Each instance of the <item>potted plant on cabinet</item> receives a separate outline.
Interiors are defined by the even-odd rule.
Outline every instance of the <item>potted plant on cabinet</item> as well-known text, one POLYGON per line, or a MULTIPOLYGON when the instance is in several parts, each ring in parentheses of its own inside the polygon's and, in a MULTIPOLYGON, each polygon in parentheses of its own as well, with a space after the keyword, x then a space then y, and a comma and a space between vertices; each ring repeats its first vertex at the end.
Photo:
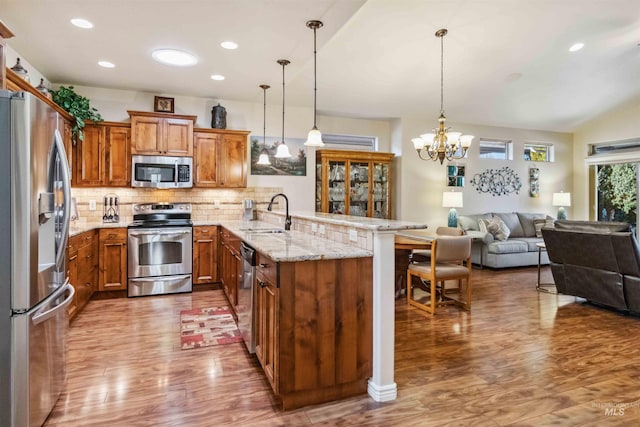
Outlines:
POLYGON ((56 90, 50 90, 53 101, 75 118, 75 123, 72 129, 72 138, 74 145, 78 139, 84 141, 84 135, 82 130, 85 126, 85 121, 89 120, 100 123, 103 119, 96 108, 91 107, 89 99, 75 92, 73 86, 61 86, 56 90))

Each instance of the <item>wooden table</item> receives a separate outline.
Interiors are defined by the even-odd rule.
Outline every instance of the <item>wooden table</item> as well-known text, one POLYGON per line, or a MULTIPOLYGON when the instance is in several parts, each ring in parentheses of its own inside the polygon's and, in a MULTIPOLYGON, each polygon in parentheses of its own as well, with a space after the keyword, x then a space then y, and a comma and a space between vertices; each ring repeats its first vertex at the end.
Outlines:
POLYGON ((425 230, 404 230, 395 233, 395 278, 396 298, 398 298, 406 288, 406 273, 410 260, 410 256, 413 250, 423 250, 431 248, 431 241, 436 237, 433 232, 425 230))

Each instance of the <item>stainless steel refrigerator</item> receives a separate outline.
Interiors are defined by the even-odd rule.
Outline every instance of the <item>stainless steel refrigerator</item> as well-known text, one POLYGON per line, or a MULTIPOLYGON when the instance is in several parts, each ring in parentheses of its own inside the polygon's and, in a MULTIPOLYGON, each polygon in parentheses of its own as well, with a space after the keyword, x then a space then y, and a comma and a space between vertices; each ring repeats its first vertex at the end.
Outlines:
POLYGON ((65 385, 67 341, 69 322, 66 308, 73 298, 74 290, 68 281, 65 254, 69 231, 70 205, 70 173, 61 136, 58 130, 58 112, 29 93, 0 91, 0 426, 41 426, 52 410, 65 385))

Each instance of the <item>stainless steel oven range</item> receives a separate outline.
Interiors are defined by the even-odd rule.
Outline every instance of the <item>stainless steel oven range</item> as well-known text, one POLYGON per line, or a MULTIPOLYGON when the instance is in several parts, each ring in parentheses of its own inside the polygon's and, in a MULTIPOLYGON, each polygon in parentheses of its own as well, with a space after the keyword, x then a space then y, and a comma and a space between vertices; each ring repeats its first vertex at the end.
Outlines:
POLYGON ((188 292, 192 292, 192 236, 191 205, 186 203, 150 203, 150 204, 133 204, 133 223, 128 226, 128 297, 188 292))

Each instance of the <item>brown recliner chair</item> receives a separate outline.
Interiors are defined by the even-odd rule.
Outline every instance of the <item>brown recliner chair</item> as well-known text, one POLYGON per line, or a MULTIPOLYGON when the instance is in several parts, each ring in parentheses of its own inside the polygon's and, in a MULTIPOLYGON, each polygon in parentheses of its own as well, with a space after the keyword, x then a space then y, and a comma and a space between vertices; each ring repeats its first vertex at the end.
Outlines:
POLYGON ((555 221, 555 228, 543 227, 542 232, 551 265, 551 269, 558 292, 584 298, 592 302, 618 309, 640 312, 640 248, 628 223, 610 222, 573 221, 555 221))

